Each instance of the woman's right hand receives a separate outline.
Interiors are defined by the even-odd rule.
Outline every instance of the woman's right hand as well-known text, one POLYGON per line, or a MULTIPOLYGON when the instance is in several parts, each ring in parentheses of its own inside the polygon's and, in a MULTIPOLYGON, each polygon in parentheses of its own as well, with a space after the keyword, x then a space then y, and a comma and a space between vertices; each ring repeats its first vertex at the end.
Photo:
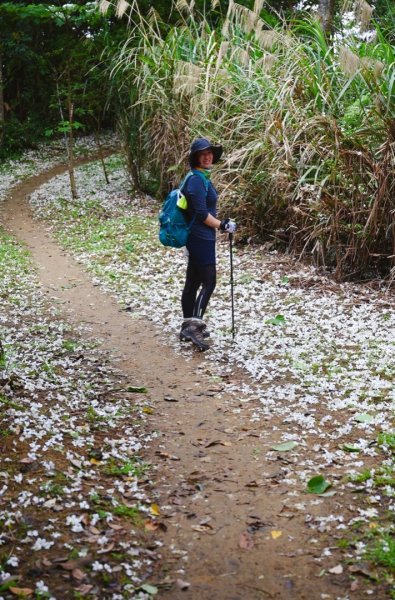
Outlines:
POLYGON ((220 231, 228 233, 233 233, 235 232, 237 228, 237 224, 233 221, 228 218, 221 221, 220 228, 219 226, 220 231))

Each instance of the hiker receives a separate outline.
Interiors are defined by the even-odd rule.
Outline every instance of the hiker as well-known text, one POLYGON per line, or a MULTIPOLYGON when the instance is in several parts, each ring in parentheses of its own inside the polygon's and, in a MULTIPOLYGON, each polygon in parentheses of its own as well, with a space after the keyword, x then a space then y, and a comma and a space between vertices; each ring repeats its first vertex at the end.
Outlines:
POLYGON ((210 347, 205 340, 210 335, 203 320, 208 303, 216 285, 216 230, 233 234, 236 229, 236 223, 228 219, 220 221, 216 216, 218 194, 210 179, 212 165, 218 162, 223 152, 222 146, 211 144, 207 138, 199 138, 194 140, 190 147, 189 160, 190 167, 195 172, 187 180, 182 190, 187 200, 189 217, 195 218, 186 245, 188 261, 185 284, 182 294, 181 303, 184 318, 180 333, 180 341, 190 340, 201 350, 206 350, 210 347))

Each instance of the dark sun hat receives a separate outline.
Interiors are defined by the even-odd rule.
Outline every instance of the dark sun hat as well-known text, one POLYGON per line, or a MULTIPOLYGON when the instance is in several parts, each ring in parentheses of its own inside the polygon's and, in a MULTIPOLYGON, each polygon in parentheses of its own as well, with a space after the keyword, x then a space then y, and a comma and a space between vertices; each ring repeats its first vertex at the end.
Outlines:
POLYGON ((192 143, 190 149, 189 158, 189 162, 191 167, 195 167, 197 163, 197 153, 201 152, 201 151, 210 149, 213 153, 213 163, 218 162, 222 154, 223 150, 222 145, 215 145, 211 144, 209 140, 205 138, 196 138, 192 143))

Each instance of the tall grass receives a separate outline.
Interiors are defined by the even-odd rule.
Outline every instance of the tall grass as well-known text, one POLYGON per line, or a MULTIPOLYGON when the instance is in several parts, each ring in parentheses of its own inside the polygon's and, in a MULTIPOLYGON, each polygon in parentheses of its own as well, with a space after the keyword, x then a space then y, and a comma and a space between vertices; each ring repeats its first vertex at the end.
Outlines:
POLYGON ((317 264, 332 267, 338 279, 379 275, 395 279, 395 50, 378 32, 374 43, 330 45, 317 22, 308 17, 272 29, 259 15, 260 3, 256 2, 254 11, 230 1, 227 17, 221 25, 213 28, 208 19, 190 11, 184 12, 178 25, 167 29, 153 14, 147 20, 140 15, 128 40, 115 59, 113 75, 131 90, 129 113, 138 127, 143 158, 141 169, 146 179, 157 181, 159 194, 180 178, 186 167, 185 159, 190 141, 194 136, 204 135, 225 145, 225 159, 217 173, 216 180, 221 191, 222 211, 238 220, 241 226, 239 238, 266 240, 302 257, 310 257, 317 264))

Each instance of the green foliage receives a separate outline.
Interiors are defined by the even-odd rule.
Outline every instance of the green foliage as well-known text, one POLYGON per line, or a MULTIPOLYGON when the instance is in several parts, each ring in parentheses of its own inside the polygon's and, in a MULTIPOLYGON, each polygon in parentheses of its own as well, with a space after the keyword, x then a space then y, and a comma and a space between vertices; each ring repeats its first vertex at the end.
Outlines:
POLYGON ((318 475, 313 477, 308 481, 306 490, 310 493, 316 494, 320 494, 324 493, 327 489, 331 487, 331 483, 325 480, 325 479, 322 475, 318 475))
POLYGON ((114 461, 109 463, 105 465, 104 469, 104 473, 108 475, 115 476, 140 477, 147 471, 148 465, 136 457, 135 458, 123 463, 114 461))
POLYGON ((395 571, 395 541, 392 534, 388 533, 381 536, 374 546, 369 549, 367 553, 367 558, 371 560, 378 565, 388 568, 395 571))
POLYGON ((102 55, 104 48, 112 45, 107 43, 108 37, 112 32, 115 43, 124 27, 116 20, 111 20, 101 15, 93 3, 74 3, 55 5, 45 2, 35 4, 23 1, 16 3, 3 2, 0 6, 0 18, 3 26, 0 51, 3 67, 5 120, 2 129, 0 159, 16 153, 27 147, 33 147, 44 135, 44 131, 51 129, 63 134, 68 120, 67 102, 71 100, 74 105, 74 116, 89 130, 111 122, 112 117, 109 109, 108 76, 102 64, 102 55), (58 126, 59 121, 63 121, 63 125, 58 126))
POLYGON ((130 507, 123 504, 119 504, 113 508, 112 511, 116 516, 123 517, 129 519, 134 525, 139 526, 143 525, 143 520, 142 515, 138 507, 134 506, 130 507))
POLYGON ((383 432, 379 434, 378 438, 378 442, 379 446, 383 446, 387 448, 392 452, 395 452, 395 433, 383 432))
POLYGON ((385 32, 378 30, 376 42, 364 43, 346 39, 336 46, 330 45, 318 22, 305 18, 282 24, 278 17, 273 28, 264 12, 256 16, 235 3, 224 21, 218 24, 196 13, 184 14, 177 25, 163 29, 163 24, 140 17, 128 40, 114 60, 113 75, 115 84, 122 92, 124 142, 130 156, 131 172, 136 186, 162 193, 181 178, 186 169, 185 160, 191 140, 199 134, 224 144, 224 165, 219 171, 217 180, 222 196, 222 211, 232 215, 240 224, 239 235, 270 240, 272 244, 312 258, 316 264, 332 267, 339 278, 395 274, 393 259, 394 235, 392 208, 395 186, 395 169, 392 145, 395 138, 395 68, 394 51, 385 32))

